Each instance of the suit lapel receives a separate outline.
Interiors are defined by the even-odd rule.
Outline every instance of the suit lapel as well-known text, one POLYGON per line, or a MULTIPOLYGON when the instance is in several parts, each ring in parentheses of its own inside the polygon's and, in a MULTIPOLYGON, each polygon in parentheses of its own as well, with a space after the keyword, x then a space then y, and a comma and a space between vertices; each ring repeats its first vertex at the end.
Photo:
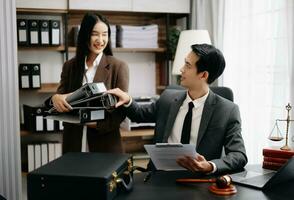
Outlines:
POLYGON ((184 91, 180 93, 180 95, 177 94, 175 98, 174 96, 172 99, 172 102, 170 106, 170 109, 168 114, 168 118, 166 123, 166 127, 164 133, 163 142, 167 142, 169 136, 170 136, 175 120, 178 113, 179 109, 186 97, 186 91, 184 91))
POLYGON ((199 129, 197 142, 197 146, 196 146, 197 148, 199 144, 205 133, 208 126, 209 122, 214 110, 215 98, 215 94, 210 90, 209 94, 205 103, 204 106, 203 110, 200 124, 199 129))
POLYGON ((109 71, 109 64, 107 60, 107 57, 103 54, 100 62, 97 68, 96 73, 94 77, 93 83, 94 82, 106 82, 106 81, 108 78, 110 72, 109 71))

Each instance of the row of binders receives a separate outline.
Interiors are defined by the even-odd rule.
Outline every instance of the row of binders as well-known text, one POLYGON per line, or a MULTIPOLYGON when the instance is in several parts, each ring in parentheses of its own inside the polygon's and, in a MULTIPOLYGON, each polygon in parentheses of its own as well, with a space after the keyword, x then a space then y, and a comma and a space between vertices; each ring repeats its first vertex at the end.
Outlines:
POLYGON ((28 161, 28 172, 30 172, 54 160, 62 155, 62 144, 60 143, 54 142, 51 143, 33 144, 29 144, 27 145, 28 161))
POLYGON ((33 46, 31 45, 38 46, 53 46, 60 45, 60 21, 58 20, 48 20, 22 19, 18 19, 17 22, 17 29, 18 45, 23 46, 33 46))
POLYGON ((40 106, 39 108, 38 106, 36 107, 23 104, 24 121, 24 125, 25 129, 30 131, 33 132, 42 133, 51 132, 62 131, 63 129, 63 122, 47 118, 44 117, 44 108, 40 106))
MULTIPOLYGON (((112 48, 118 47, 127 48, 157 48, 158 46, 158 25, 153 24, 151 25, 140 26, 118 25, 110 25, 111 33, 111 44, 112 48)), ((77 41, 79 29, 81 27, 77 26, 72 28, 71 33, 71 45, 73 46, 77 46, 77 41)))
POLYGON ((36 64, 22 63, 24 64, 19 64, 19 88, 22 89, 36 89, 41 88, 41 73, 40 64, 34 63, 36 64))

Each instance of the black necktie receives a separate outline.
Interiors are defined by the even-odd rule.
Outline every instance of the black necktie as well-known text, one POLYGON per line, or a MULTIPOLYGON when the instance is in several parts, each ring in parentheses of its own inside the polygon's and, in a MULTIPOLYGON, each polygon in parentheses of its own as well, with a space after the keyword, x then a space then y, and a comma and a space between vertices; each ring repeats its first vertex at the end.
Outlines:
POLYGON ((181 141, 182 144, 189 144, 190 140, 191 125, 192 119, 192 110, 194 106, 193 102, 189 102, 189 109, 185 117, 182 130, 181 141))

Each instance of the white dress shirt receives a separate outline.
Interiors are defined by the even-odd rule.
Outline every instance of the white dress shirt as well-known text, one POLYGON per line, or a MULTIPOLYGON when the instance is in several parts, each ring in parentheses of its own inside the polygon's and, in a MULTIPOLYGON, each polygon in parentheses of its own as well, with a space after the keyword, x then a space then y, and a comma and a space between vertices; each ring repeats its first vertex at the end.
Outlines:
MULTIPOLYGON (((85 60, 85 70, 86 72, 83 79, 83 86, 86 83, 92 83, 94 79, 97 69, 101 60, 103 54, 101 52, 96 58, 93 63, 93 65, 89 70, 89 67, 86 62, 87 58, 85 60)), ((89 151, 88 147, 87 136, 87 126, 84 126, 83 130, 82 143, 81 152, 87 152, 89 151)))
POLYGON ((188 104, 192 101, 194 105, 192 112, 191 135, 190 133, 190 144, 196 144, 197 142, 199 128, 203 110, 204 104, 208 96, 209 92, 203 96, 193 101, 190 97, 187 92, 186 98, 183 103, 179 110, 171 133, 168 139, 168 143, 180 143, 181 141, 181 137, 184 120, 189 108, 188 104))
MULTIPOLYGON (((184 120, 189 108, 188 104, 192 101, 193 102, 194 106, 193 110, 192 111, 192 121, 191 125, 190 144, 197 144, 198 134, 201 120, 204 106, 204 104, 209 94, 209 90, 208 89, 208 93, 201 97, 193 101, 192 100, 188 94, 188 91, 186 97, 186 98, 180 108, 176 118, 175 121, 171 134, 168 139, 168 143, 180 143, 181 141, 182 127, 183 129, 184 120)), ((216 172, 217 168, 214 162, 208 161, 212 165, 213 169, 210 173, 207 174, 213 173, 216 172)))

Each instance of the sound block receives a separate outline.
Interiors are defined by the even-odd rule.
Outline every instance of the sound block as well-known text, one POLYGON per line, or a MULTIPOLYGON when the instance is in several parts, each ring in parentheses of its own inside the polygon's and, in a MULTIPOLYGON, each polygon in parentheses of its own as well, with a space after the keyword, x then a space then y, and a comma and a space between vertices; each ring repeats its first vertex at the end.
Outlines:
POLYGON ((227 195, 231 195, 237 193, 237 190, 235 186, 231 184, 232 185, 230 185, 226 188, 219 188, 215 185, 217 184, 213 184, 210 186, 209 187, 210 192, 211 192, 218 195, 222 195, 226 196, 227 195))

